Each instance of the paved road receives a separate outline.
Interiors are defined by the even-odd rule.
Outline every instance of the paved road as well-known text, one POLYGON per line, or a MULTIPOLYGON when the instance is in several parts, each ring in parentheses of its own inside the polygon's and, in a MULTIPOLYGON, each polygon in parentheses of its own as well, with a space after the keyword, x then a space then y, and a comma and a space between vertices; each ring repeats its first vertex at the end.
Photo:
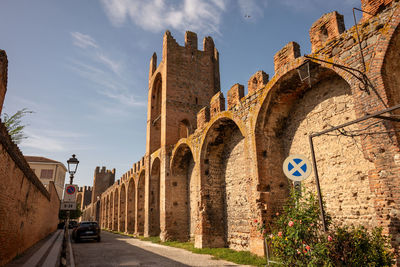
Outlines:
POLYGON ((135 266, 158 266, 162 267, 177 266, 241 266, 226 261, 218 260, 211 260, 212 256, 206 255, 195 254, 185 250, 181 249, 154 244, 153 243, 109 233, 102 231, 102 241, 99 243, 95 241, 88 241, 80 243, 72 243, 74 257, 76 266, 88 267, 135 266))

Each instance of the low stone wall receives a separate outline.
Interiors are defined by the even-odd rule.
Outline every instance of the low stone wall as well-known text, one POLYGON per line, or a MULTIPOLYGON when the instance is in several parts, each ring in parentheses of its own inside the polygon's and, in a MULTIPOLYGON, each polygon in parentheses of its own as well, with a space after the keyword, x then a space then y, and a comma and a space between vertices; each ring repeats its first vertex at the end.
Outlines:
POLYGON ((60 202, 53 182, 49 183, 48 192, 30 168, 18 147, 12 141, 6 130, 4 124, 0 122, 0 228, 0 266, 4 265, 18 255, 22 253, 37 242, 56 230, 58 221, 58 214, 60 206, 60 202))

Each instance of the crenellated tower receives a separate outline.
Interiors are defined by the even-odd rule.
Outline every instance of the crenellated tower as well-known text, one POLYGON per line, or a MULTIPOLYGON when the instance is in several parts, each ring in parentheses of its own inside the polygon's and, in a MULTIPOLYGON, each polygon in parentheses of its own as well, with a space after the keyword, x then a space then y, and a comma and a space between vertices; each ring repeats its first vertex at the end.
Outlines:
POLYGON ((170 146, 193 133, 197 126, 197 114, 204 106, 208 106, 212 97, 220 90, 219 54, 211 37, 204 37, 203 42, 203 50, 198 50, 198 41, 196 33, 186 31, 185 36, 185 43, 183 47, 178 44, 169 31, 166 31, 163 38, 162 60, 157 67, 157 54, 153 54, 150 61, 149 72, 149 83, 147 129, 146 156, 146 206, 146 214, 147 222, 145 228, 145 235, 156 235, 166 229, 166 222, 165 215, 169 207, 161 199, 168 199, 168 189, 165 180, 169 173, 169 160, 170 146))
POLYGON ((161 61, 157 68, 157 56, 155 52, 150 60, 149 77, 148 112, 147 127, 147 145, 146 150, 147 154, 151 154, 161 147, 174 144, 182 137, 186 137, 193 132, 196 127, 196 115, 199 110, 209 104, 210 100, 220 89, 219 60, 219 55, 217 50, 211 37, 205 37, 203 40, 203 50, 198 50, 198 42, 196 33, 190 32, 186 32, 185 37, 185 46, 180 46, 172 36, 170 32, 166 31, 163 40, 163 53, 161 61))
POLYGON ((115 180, 115 168, 112 170, 106 170, 106 167, 102 166, 101 171, 99 166, 97 166, 94 172, 94 177, 92 193, 91 203, 95 203, 97 201, 97 197, 101 195, 107 188, 114 184, 115 180))

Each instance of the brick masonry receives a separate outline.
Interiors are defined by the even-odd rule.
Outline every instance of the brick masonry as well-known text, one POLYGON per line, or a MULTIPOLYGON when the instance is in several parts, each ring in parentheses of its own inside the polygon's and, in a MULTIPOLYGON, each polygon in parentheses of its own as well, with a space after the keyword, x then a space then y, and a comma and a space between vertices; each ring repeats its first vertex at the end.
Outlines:
MULTIPOLYGON (((0 120, 0 189, 2 193, 0 195, 0 267, 10 261, 16 256, 22 253, 37 242, 56 230, 58 221, 58 213, 60 206, 60 201, 54 183, 50 182, 47 190, 32 170, 19 149, 17 145, 13 143, 4 124, 0 120)), ((0 113, 2 108, 7 88, 7 57, 5 51, 0 50, 0 113)))
POLYGON ((11 140, 4 125, 1 122, 0 127, 0 190, 3 192, 0 195, 0 266, 8 262, 18 255, 22 253, 37 242, 56 230, 58 221, 58 214, 60 203, 56 189, 53 182, 49 182, 49 192, 46 189, 30 168, 19 149, 11 140))
MULTIPOLYGON (((185 45, 180 47, 168 31, 164 35, 162 60, 158 66, 156 54, 150 60, 146 154, 136 166, 101 194, 103 228, 115 229, 121 219, 125 225, 135 225, 125 231, 147 235, 159 235, 163 239, 193 240, 196 247, 228 247, 238 250, 247 250, 260 255, 264 254, 263 241, 253 220, 270 222, 274 214, 282 209, 292 183, 282 173, 282 162, 289 154, 298 153, 310 157, 309 135, 400 103, 400 95, 396 89, 400 83, 398 76, 400 40, 399 34, 400 6, 396 1, 362 1, 363 9, 373 11, 375 16, 365 17, 357 24, 365 65, 363 65, 355 27, 345 30, 342 16, 336 12, 325 14, 310 27, 313 60, 309 60, 311 77, 307 83, 300 80, 296 69, 307 60, 300 56, 300 46, 293 41, 282 48, 274 57, 275 73, 269 81, 269 74, 259 71, 249 79, 247 95, 243 95, 244 87, 236 83, 228 92, 226 111, 224 97, 219 88, 219 55, 210 36, 203 39, 203 50, 197 50, 197 36, 189 31, 186 35, 185 45), (121 188, 128 188, 127 182, 134 184, 125 198, 135 198, 135 207, 130 220, 120 216, 125 208, 120 206, 128 202, 119 200, 121 188), (364 69, 368 81, 367 85, 360 83, 364 69), (349 72, 339 66, 355 69, 349 72)), ((392 245, 398 252, 400 243, 400 177, 399 134, 394 132, 400 126, 394 122, 375 119, 347 127, 343 133, 357 131, 362 135, 350 137, 334 132, 314 138, 317 162, 323 195, 328 211, 336 224, 361 224, 367 227, 382 226, 385 232, 392 235, 392 245)), ((306 189, 315 191, 314 177, 302 182, 306 189)))

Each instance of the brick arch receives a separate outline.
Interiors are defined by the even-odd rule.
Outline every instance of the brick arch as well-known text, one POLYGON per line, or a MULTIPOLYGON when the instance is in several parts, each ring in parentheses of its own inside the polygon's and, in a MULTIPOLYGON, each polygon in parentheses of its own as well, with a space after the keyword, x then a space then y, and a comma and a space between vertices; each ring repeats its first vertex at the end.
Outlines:
MULTIPOLYGON (((396 170, 399 166, 397 160, 400 143, 400 123, 385 121, 384 126, 386 131, 390 131, 395 130, 396 132, 387 136, 387 140, 378 139, 381 147, 379 149, 385 151, 377 163, 377 178, 380 182, 374 182, 371 186, 378 196, 387 196, 383 198, 378 197, 375 202, 379 224, 380 226, 384 227, 384 231, 392 236, 391 242, 392 246, 397 253, 400 251, 400 230, 399 216, 395 215, 400 211, 400 198, 398 194, 398 184, 400 184, 400 179, 396 170), (390 175, 381 176, 382 168, 390 175), (387 209, 387 203, 391 203, 389 209, 387 209)), ((369 73, 374 79, 378 91, 385 95, 389 107, 400 104, 400 80, 399 76, 400 58, 399 54, 400 46, 400 8, 398 7, 394 11, 393 15, 382 34, 378 42, 374 58, 369 73)), ((395 110, 390 115, 398 117, 400 114, 400 110, 395 110)), ((376 143, 376 139, 369 141, 370 145, 376 143)), ((378 150, 374 145, 373 149, 378 150)), ((397 260, 398 266, 400 260, 397 260)))
MULTIPOLYGON (((378 44, 385 47, 385 52, 383 60, 379 58, 375 60, 377 67, 380 71, 382 75, 383 84, 385 95, 387 99, 388 106, 391 107, 400 104, 400 77, 398 73, 400 69, 400 56, 398 51, 400 50, 400 27, 398 23, 400 19, 396 19, 396 27, 390 35, 389 34, 390 38, 385 39, 378 44)), ((392 122, 390 126, 389 122, 388 125, 389 127, 393 126, 396 131, 400 131, 400 122, 392 122)), ((396 145, 398 146, 400 142, 400 132, 396 132, 397 143, 396 145)), ((400 110, 395 110, 392 114, 400 115, 400 110)), ((397 9, 397 17, 400 16, 400 9, 397 9)))
POLYGON ((171 211, 173 219, 172 222, 172 226, 169 230, 171 238, 183 241, 187 241, 190 237, 194 238, 194 234, 198 218, 198 212, 197 203, 199 199, 195 192, 198 192, 198 183, 196 178, 196 174, 194 170, 195 163, 191 149, 187 143, 183 142, 173 150, 171 161, 171 177, 168 179, 171 185, 170 200, 169 202, 172 203, 171 211))
POLYGON ((135 222, 136 212, 135 208, 136 190, 135 181, 133 177, 131 177, 127 183, 128 187, 127 192, 127 198, 126 196, 127 202, 127 213, 126 217, 127 219, 126 223, 127 227, 127 232, 132 235, 135 231, 135 222))
POLYGON ((119 195, 118 188, 116 188, 113 193, 113 217, 112 226, 112 230, 117 231, 118 229, 118 213, 119 199, 119 195))
POLYGON ((160 177, 161 163, 160 158, 157 157, 152 161, 150 174, 149 193, 149 235, 154 236, 158 236, 160 233, 160 177))
POLYGON ((137 177, 136 186, 136 216, 135 233, 140 234, 138 235, 143 235, 144 231, 145 213, 145 170, 143 169, 139 174, 137 177))
MULTIPOLYGON (((398 49, 398 45, 400 17, 400 8, 396 8, 390 20, 381 31, 381 35, 375 47, 378 48, 374 50, 373 58, 369 66, 368 74, 373 80, 376 85, 379 91, 384 91, 383 88, 386 88, 390 82, 384 80, 381 75, 384 75, 388 72, 385 69, 388 62, 394 63, 391 59, 391 53, 397 49, 398 49)), ((387 100, 389 99, 392 93, 386 91, 386 95, 384 95, 384 99, 387 100)), ((388 104, 392 104, 390 100, 388 104)))
POLYGON ((118 227, 118 231, 123 232, 127 231, 126 230, 125 228, 126 226, 126 210, 127 206, 126 195, 126 187, 124 182, 120 187, 119 190, 119 202, 118 227))
POLYGON ((151 89, 149 97, 150 123, 151 126, 150 131, 150 136, 149 140, 150 144, 150 155, 155 151, 161 147, 161 120, 162 102, 163 80, 162 76, 159 71, 155 76, 151 89))
POLYGON ((170 164, 170 169, 172 169, 172 167, 173 163, 177 160, 175 159, 178 155, 177 154, 182 150, 182 146, 184 147, 188 147, 188 148, 192 153, 193 149, 187 138, 182 138, 176 143, 171 153, 170 164))
MULTIPOLYGON (((320 66, 316 66, 314 79, 312 88, 301 82, 295 69, 287 72, 278 79, 271 87, 261 106, 255 127, 255 137, 258 179, 258 188, 260 195, 260 199, 264 206, 259 212, 264 220, 270 221, 275 213, 281 209, 288 195, 291 183, 283 174, 282 165, 285 158, 291 154, 303 154, 310 159, 311 155, 308 137, 311 133, 316 132, 356 119, 357 115, 355 111, 356 99, 353 95, 354 91, 346 79, 334 70, 320 66)), ((368 172, 375 167, 365 157, 358 147, 362 147, 361 139, 355 138, 356 147, 351 138, 324 135, 315 139, 317 163, 321 182, 321 189, 327 205, 327 210, 338 224, 361 223, 366 226, 372 226, 376 223, 373 214, 373 201, 369 191, 368 172), (359 208, 352 208, 349 203, 355 198, 360 204, 359 208)), ((315 191, 313 175, 302 183, 306 188, 315 191)), ((358 125, 353 125, 351 129, 358 129, 358 125)))
POLYGON ((212 122, 208 129, 203 141, 200 157, 200 182, 201 192, 199 209, 202 210, 200 219, 202 232, 201 237, 203 247, 228 247, 238 250, 249 250, 250 228, 250 221, 243 222, 243 218, 250 218, 250 204, 248 199, 248 195, 250 183, 250 175, 248 169, 248 163, 247 152, 245 149, 245 135, 240 129, 238 125, 235 121, 227 117, 220 117, 212 122))

